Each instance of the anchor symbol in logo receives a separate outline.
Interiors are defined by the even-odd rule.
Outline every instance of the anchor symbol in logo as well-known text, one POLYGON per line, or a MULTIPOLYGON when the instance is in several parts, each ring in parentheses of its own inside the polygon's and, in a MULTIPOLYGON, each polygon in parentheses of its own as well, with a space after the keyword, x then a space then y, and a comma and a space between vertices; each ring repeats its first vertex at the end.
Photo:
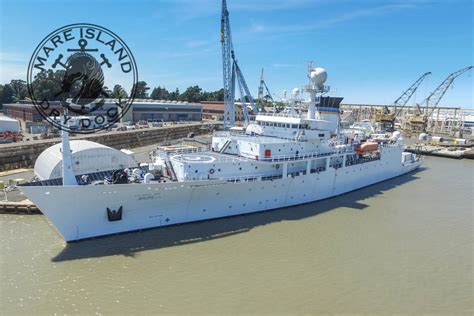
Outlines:
POLYGON ((78 114, 87 114, 96 110, 104 104, 104 97, 109 97, 108 93, 104 90, 104 74, 101 66, 105 65, 109 68, 113 67, 108 58, 104 54, 100 54, 101 61, 100 63, 88 52, 97 52, 99 49, 87 48, 87 41, 81 38, 78 42, 79 48, 75 49, 66 49, 70 52, 75 52, 64 63, 62 60, 64 54, 59 54, 52 65, 52 69, 60 66, 65 69, 65 74, 61 84, 61 91, 56 94, 56 98, 62 94, 63 98, 62 104, 70 110, 78 114), (65 102, 66 98, 71 98, 71 102, 65 102), (98 102, 94 102, 100 97, 102 97, 98 102))

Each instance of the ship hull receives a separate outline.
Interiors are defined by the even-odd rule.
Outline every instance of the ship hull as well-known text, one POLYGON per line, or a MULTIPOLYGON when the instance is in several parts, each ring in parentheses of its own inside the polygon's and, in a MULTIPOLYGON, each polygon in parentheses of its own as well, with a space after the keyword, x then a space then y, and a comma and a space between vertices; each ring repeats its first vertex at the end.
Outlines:
POLYGON ((411 172, 420 166, 420 162, 400 163, 400 153, 396 151, 388 154, 382 159, 337 169, 329 168, 323 172, 284 177, 279 179, 242 182, 231 182, 222 180, 174 182, 146 184, 133 184, 70 186, 27 186, 20 188, 39 208, 67 242, 125 232, 250 213, 271 210, 320 200, 346 193, 355 190, 411 172))

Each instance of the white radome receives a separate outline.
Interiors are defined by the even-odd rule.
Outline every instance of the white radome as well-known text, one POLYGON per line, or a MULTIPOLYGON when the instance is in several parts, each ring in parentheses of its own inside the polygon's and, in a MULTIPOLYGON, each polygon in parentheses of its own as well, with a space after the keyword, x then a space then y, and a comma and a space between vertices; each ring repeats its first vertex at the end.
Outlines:
POLYGON ((313 83, 317 85, 321 85, 325 83, 327 79, 327 73, 325 69, 320 67, 316 67, 318 68, 314 68, 310 73, 310 78, 313 83))
POLYGON ((292 91, 292 96, 295 97, 299 95, 300 91, 300 89, 298 88, 294 88, 292 91))

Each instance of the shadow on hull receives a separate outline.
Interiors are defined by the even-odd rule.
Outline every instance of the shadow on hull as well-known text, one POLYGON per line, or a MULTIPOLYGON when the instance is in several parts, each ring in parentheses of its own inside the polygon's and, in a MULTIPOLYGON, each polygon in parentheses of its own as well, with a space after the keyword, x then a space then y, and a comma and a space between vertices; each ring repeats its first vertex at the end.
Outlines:
POLYGON ((196 222, 187 223, 132 232, 128 232, 70 243, 56 256, 51 260, 55 262, 118 255, 134 257, 138 253, 142 251, 172 247, 221 238, 246 232, 256 227, 282 221, 298 220, 314 216, 341 207, 350 208, 356 210, 364 210, 369 205, 359 202, 371 197, 374 197, 403 184, 418 179, 416 173, 426 169, 422 167, 410 173, 394 178, 360 189, 334 197, 314 202, 278 209, 196 222))

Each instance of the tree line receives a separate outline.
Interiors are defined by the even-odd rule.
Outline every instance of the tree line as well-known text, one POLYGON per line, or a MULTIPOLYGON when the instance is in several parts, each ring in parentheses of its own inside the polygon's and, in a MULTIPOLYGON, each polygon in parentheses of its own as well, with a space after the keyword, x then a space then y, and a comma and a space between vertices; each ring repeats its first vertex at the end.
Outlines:
MULTIPOLYGON (((175 101, 184 101, 194 103, 204 101, 224 101, 224 90, 222 89, 215 91, 205 91, 197 85, 188 87, 182 94, 177 87, 174 91, 169 91, 163 86, 158 86, 151 89, 145 81, 138 81, 131 90, 135 92, 135 98, 140 99, 166 100, 175 101)), ((61 85, 64 74, 64 70, 60 70, 53 72, 51 69, 38 74, 35 78, 33 85, 36 99, 41 100, 51 100, 49 101, 59 100, 58 92, 61 91, 61 85)), ((26 81, 18 79, 14 79, 8 84, 0 84, 0 108, 5 104, 18 102, 18 101, 30 98, 26 81)), ((109 87, 103 87, 103 96, 111 98, 126 98, 129 94, 121 85, 116 85, 110 89, 109 87)))

